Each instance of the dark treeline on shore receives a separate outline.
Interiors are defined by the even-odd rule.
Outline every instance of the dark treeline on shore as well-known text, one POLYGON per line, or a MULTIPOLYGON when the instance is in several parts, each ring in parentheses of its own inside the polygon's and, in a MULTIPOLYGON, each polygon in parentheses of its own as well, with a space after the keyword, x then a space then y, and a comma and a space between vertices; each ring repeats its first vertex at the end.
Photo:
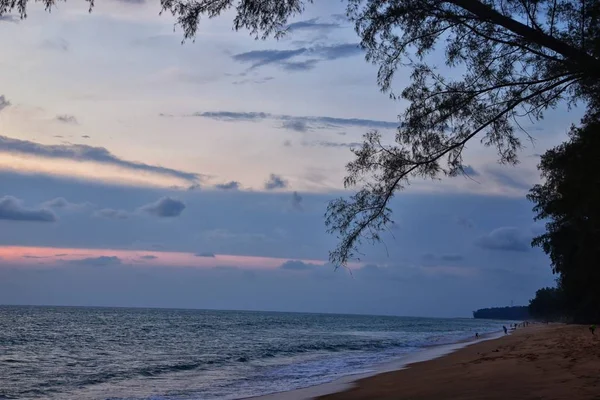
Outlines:
POLYGON ((479 309, 473 312, 473 317, 477 319, 487 319, 510 320, 526 320, 530 318, 529 309, 527 306, 508 306, 504 307, 496 307, 479 309))

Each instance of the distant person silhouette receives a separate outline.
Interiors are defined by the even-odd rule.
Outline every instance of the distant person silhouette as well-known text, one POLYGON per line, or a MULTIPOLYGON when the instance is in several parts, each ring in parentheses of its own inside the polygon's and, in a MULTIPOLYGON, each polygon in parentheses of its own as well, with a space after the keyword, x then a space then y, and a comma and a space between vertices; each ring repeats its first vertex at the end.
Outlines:
POLYGON ((477 331, 475 335, 476 337, 477 340, 479 337, 479 335, 477 331))
POLYGON ((595 335, 596 326, 597 325, 593 324, 589 327, 589 329, 593 336, 594 335, 595 335))
POLYGON ((504 333, 507 334, 508 330, 507 330, 506 326, 503 326, 504 333))

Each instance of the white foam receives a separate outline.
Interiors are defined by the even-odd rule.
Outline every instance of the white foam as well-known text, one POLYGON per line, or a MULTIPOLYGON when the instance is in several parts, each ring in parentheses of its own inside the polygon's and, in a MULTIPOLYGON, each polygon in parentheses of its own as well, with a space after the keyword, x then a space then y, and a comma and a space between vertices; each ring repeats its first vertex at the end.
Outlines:
POLYGON ((477 340, 465 341, 451 344, 428 347, 416 352, 405 355, 395 360, 380 365, 373 371, 366 373, 348 375, 328 383, 322 384, 301 389, 270 394, 268 395, 253 397, 254 400, 310 400, 320 396, 341 392, 347 390, 353 386, 358 380, 382 373, 400 370, 414 363, 435 359, 451 353, 455 351, 473 344, 489 340, 496 339, 504 335, 501 332, 494 333, 483 335, 477 340))

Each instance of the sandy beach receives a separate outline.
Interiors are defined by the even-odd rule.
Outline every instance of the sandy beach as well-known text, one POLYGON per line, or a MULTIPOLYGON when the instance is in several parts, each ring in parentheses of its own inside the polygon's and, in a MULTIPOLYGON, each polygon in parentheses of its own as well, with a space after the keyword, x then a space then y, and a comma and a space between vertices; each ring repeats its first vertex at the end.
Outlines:
POLYGON ((406 369, 384 373, 357 380, 349 390, 318 397, 323 400, 392 399, 398 400, 483 399, 564 399, 577 400, 600 399, 600 337, 591 335, 586 326, 568 325, 537 325, 519 329, 510 335, 493 340, 476 343, 439 358, 412 364, 406 369))

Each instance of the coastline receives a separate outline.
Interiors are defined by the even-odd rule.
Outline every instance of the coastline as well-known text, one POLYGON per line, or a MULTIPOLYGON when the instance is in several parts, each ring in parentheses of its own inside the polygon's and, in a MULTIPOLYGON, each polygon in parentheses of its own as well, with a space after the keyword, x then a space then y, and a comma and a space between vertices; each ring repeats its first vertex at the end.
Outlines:
POLYGON ((374 367, 374 370, 366 373, 351 374, 343 376, 330 382, 298 389, 273 393, 265 395, 243 398, 238 400, 308 400, 320 398, 324 396, 333 395, 344 393, 356 386, 358 382, 382 374, 399 371, 408 368, 414 364, 430 361, 446 356, 469 346, 493 340, 501 339, 504 335, 502 331, 495 331, 481 335, 479 339, 464 339, 457 342, 447 344, 427 346, 418 351, 404 355, 396 359, 385 362, 374 367))
POLYGON ((369 399, 400 400, 439 400, 450 399, 473 400, 537 399, 552 400, 587 400, 600 398, 600 378, 597 372, 600 368, 600 335, 592 335, 585 325, 539 324, 517 329, 514 333, 497 339, 471 345, 449 354, 432 360, 411 364, 409 368, 380 374, 358 380, 348 390, 318 397, 319 400, 365 400, 369 399))

